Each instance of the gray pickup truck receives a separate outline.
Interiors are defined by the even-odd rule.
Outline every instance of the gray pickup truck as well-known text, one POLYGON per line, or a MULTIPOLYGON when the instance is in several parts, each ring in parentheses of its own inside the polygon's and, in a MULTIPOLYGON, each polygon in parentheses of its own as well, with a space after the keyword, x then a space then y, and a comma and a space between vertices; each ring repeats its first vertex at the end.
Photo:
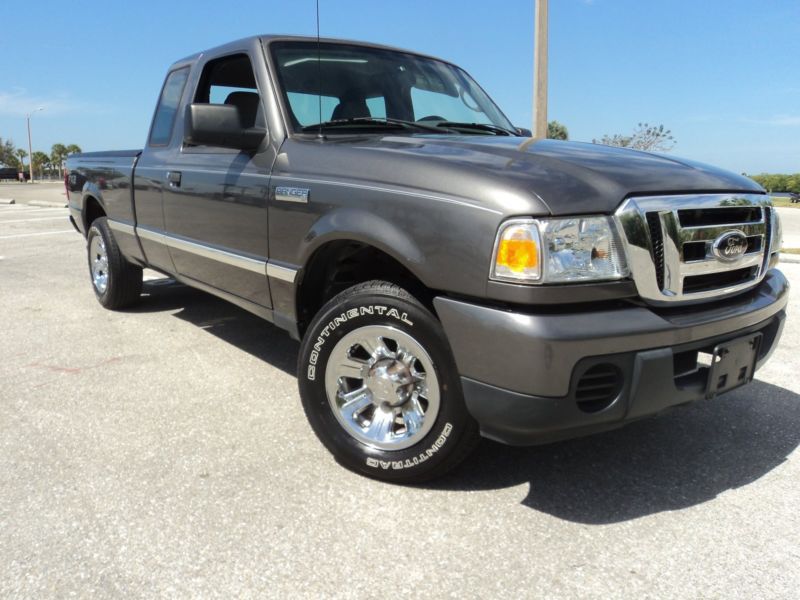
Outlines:
POLYGON ((304 410, 317 436, 341 464, 357 472, 393 482, 416 482, 442 475, 467 457, 482 435, 511 445, 537 444, 607 430, 695 400, 708 399, 749 382, 780 339, 788 295, 787 280, 775 267, 780 247, 780 222, 763 189, 745 177, 687 160, 623 149, 533 138, 513 125, 468 74, 452 63, 402 50, 345 41, 259 35, 181 59, 168 69, 144 150, 77 154, 68 159, 67 185, 72 223, 86 237, 91 283, 102 306, 118 310, 139 300, 145 266, 258 314, 301 341, 297 376, 304 410))

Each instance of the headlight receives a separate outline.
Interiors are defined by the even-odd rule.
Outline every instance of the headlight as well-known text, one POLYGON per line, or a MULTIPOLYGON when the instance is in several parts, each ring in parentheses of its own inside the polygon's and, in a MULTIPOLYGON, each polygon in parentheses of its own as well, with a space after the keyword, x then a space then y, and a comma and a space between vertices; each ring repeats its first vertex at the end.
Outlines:
POLYGON ((513 219, 502 224, 496 238, 490 279, 519 283, 564 283, 623 279, 628 276, 628 270, 620 241, 611 218, 602 216, 561 218, 557 219, 513 219))

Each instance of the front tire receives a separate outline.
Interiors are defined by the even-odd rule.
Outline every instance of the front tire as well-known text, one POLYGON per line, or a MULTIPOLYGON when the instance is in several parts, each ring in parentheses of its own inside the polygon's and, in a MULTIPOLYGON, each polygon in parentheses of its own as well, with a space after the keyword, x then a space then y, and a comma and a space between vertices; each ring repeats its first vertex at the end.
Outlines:
POLYGON ((401 287, 382 281, 371 281, 350 288, 336 296, 319 311, 305 335, 299 355, 298 378, 302 403, 308 419, 319 439, 341 464, 354 471, 381 480, 400 483, 417 483, 441 476, 455 467, 472 451, 479 439, 478 426, 467 411, 463 399, 458 373, 442 327, 433 314, 401 287))
POLYGON ((94 220, 91 225, 87 237, 87 253, 90 276, 95 295, 101 305, 108 309, 115 310, 121 309, 136 303, 140 298, 142 288, 143 274, 142 268, 127 261, 119 249, 105 217, 101 217, 94 220))

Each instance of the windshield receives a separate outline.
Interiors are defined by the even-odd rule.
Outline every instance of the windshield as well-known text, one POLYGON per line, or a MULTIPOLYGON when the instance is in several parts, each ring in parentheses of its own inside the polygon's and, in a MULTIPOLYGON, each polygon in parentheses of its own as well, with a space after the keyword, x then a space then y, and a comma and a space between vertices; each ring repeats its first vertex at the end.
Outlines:
POLYGON ((295 132, 309 131, 323 123, 326 128, 344 125, 367 131, 378 128, 397 129, 399 125, 429 133, 469 133, 488 135, 514 133, 514 128, 484 91, 460 68, 444 62, 403 52, 355 45, 323 43, 318 47, 316 42, 287 42, 270 43, 284 102, 295 132))

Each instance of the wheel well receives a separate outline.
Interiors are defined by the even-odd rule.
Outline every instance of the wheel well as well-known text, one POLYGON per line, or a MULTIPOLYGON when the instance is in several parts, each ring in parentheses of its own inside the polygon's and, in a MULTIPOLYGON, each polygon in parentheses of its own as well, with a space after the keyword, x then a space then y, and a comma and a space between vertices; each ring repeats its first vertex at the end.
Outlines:
POLYGON ((308 263, 302 280, 297 292, 297 316, 299 331, 301 336, 319 309, 329 300, 342 291, 356 284, 372 280, 383 280, 399 285, 405 289, 434 313, 433 304, 434 292, 426 286, 409 270, 398 261, 386 253, 374 247, 359 242, 345 241, 337 241, 328 243, 315 251, 308 263))
POLYGON ((84 205, 84 209, 83 214, 85 229, 87 233, 93 221, 100 217, 106 216, 105 212, 98 200, 92 196, 86 198, 84 205))

